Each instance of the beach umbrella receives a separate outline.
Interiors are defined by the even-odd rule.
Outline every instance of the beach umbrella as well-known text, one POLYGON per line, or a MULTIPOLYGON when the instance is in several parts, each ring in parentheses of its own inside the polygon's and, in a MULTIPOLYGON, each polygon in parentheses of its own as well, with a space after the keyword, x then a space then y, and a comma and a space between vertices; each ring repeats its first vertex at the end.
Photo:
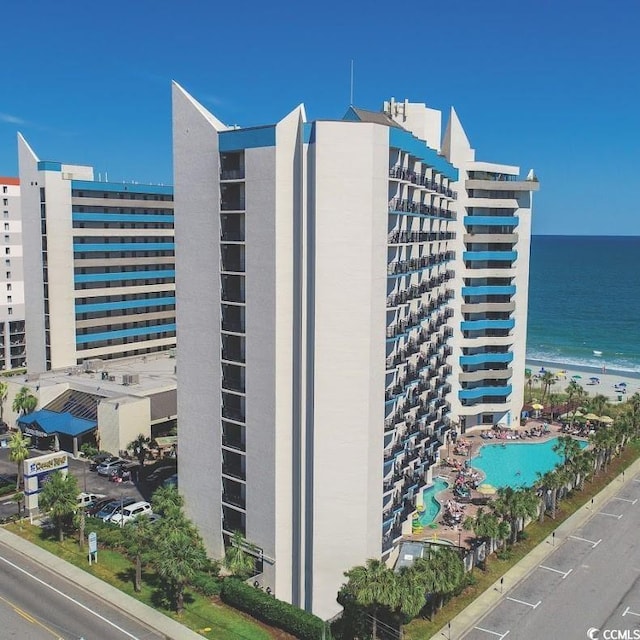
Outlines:
POLYGON ((599 383, 600 381, 598 377, 590 377, 589 379, 590 381, 595 383, 599 383))
POLYGON ((572 376, 572 379, 582 379, 582 376, 578 374, 576 374, 572 376))
POLYGON ((534 410, 538 411, 543 409, 545 407, 541 404, 537 403, 531 405, 534 410))
POLYGON ((478 486, 477 491, 483 495, 495 495, 497 492, 497 488, 490 484, 482 484, 478 486))
POLYGON ((585 415, 584 418, 588 420, 599 421, 600 419, 601 418, 593 413, 589 413, 585 415))
POLYGON ((614 421, 611 417, 607 416, 601 416, 598 421, 604 424, 612 424, 614 421))
POLYGON ((626 387, 627 385, 627 383, 623 381, 623 382, 618 383, 618 386, 621 387, 626 387))

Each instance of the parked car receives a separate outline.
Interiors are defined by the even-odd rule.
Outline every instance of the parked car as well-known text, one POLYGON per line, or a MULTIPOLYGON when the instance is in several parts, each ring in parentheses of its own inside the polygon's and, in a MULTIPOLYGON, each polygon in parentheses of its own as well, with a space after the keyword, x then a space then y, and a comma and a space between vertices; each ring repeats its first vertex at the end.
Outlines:
POLYGON ((156 467, 146 478, 147 482, 154 483, 159 482, 163 480, 176 473, 176 464, 168 464, 156 467))
POLYGON ((99 499, 105 498, 105 494, 96 494, 83 492, 77 495, 77 508, 88 508, 94 505, 99 499))
POLYGON ((172 486, 178 488, 178 474, 176 473, 163 480, 162 485, 163 487, 167 487, 172 486))
POLYGON ((106 522, 110 521, 113 515, 119 512, 121 508, 134 504, 136 500, 130 497, 126 497, 119 499, 114 499, 102 508, 95 516, 106 522))
POLYGON ((98 454, 92 458, 89 468, 90 471, 97 471, 98 466, 106 462, 114 461, 118 459, 118 457, 107 453, 101 453, 103 454, 98 454))
POLYGON ((152 509, 150 503, 146 502, 137 502, 125 507, 120 511, 111 517, 110 522, 120 526, 124 526, 127 523, 138 517, 152 515, 152 509))
POLYGON ((126 481, 137 480, 139 473, 140 465, 136 462, 127 462, 127 463, 116 468, 109 474, 109 480, 118 483, 126 481))
POLYGON ((91 506, 86 510, 86 515, 91 516, 95 516, 100 511, 107 505, 111 502, 114 501, 114 497, 106 497, 97 501, 91 506))
POLYGON ((105 476, 109 476, 112 471, 117 468, 127 463, 126 461, 120 458, 115 458, 115 459, 102 463, 97 467, 97 471, 98 475, 105 476))

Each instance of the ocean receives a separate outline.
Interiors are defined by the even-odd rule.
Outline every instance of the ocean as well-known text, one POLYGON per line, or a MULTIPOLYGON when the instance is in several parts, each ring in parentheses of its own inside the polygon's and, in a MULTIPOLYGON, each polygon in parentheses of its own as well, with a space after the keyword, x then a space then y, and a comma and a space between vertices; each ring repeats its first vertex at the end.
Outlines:
POLYGON ((640 374, 640 275, 638 271, 640 251, 640 237, 548 236, 533 236, 531 246, 527 359, 536 362, 601 370, 603 366, 609 371, 640 374))

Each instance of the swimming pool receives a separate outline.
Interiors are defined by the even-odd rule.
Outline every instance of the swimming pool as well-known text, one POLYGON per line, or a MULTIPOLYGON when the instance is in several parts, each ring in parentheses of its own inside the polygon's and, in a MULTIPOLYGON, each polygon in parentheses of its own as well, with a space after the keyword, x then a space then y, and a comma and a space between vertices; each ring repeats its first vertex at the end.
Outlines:
POLYGON ((426 510, 418 517, 418 522, 421 527, 425 527, 434 522, 441 508, 441 505, 438 501, 435 496, 448 487, 448 483, 440 478, 435 478, 433 485, 423 490, 423 502, 426 510))
MULTIPOLYGON (((470 464, 485 473, 486 478, 483 482, 499 488, 509 486, 515 488, 532 486, 538 478, 537 473, 543 474, 553 469, 563 462, 562 457, 552 449, 558 442, 558 438, 554 438, 540 443, 518 443, 514 442, 483 445, 479 451, 478 455, 471 459, 470 464)), ((587 442, 578 440, 582 449, 587 446, 587 442)))

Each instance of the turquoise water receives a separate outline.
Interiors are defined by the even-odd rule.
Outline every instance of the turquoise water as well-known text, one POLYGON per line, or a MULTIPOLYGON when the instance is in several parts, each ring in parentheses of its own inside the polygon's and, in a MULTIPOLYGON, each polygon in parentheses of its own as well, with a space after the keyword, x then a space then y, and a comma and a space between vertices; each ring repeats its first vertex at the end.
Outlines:
MULTIPOLYGON (((537 473, 543 474, 553 469, 562 462, 562 457, 552 449, 558 442, 558 438, 554 438, 545 442, 539 443, 521 443, 487 444, 482 446, 478 454, 470 462, 471 466, 484 472, 486 478, 483 482, 498 488, 509 486, 516 488, 526 486, 532 486, 538 478, 537 473)), ((579 440, 580 447, 585 448, 587 443, 579 440)))
POLYGON ((544 236, 533 236, 531 246, 527 358, 561 368, 565 365, 594 367, 597 372, 605 365, 609 371, 640 372, 640 324, 637 320, 640 315, 640 280, 637 276, 637 258, 640 253, 640 237, 544 236), (596 357, 594 350, 603 353, 596 357))
POLYGON ((436 478, 432 486, 423 490, 423 501, 425 508, 424 514, 420 514, 418 521, 421 526, 425 527, 432 523, 436 518, 440 510, 441 506, 435 496, 448 487, 448 483, 439 478, 436 478))

